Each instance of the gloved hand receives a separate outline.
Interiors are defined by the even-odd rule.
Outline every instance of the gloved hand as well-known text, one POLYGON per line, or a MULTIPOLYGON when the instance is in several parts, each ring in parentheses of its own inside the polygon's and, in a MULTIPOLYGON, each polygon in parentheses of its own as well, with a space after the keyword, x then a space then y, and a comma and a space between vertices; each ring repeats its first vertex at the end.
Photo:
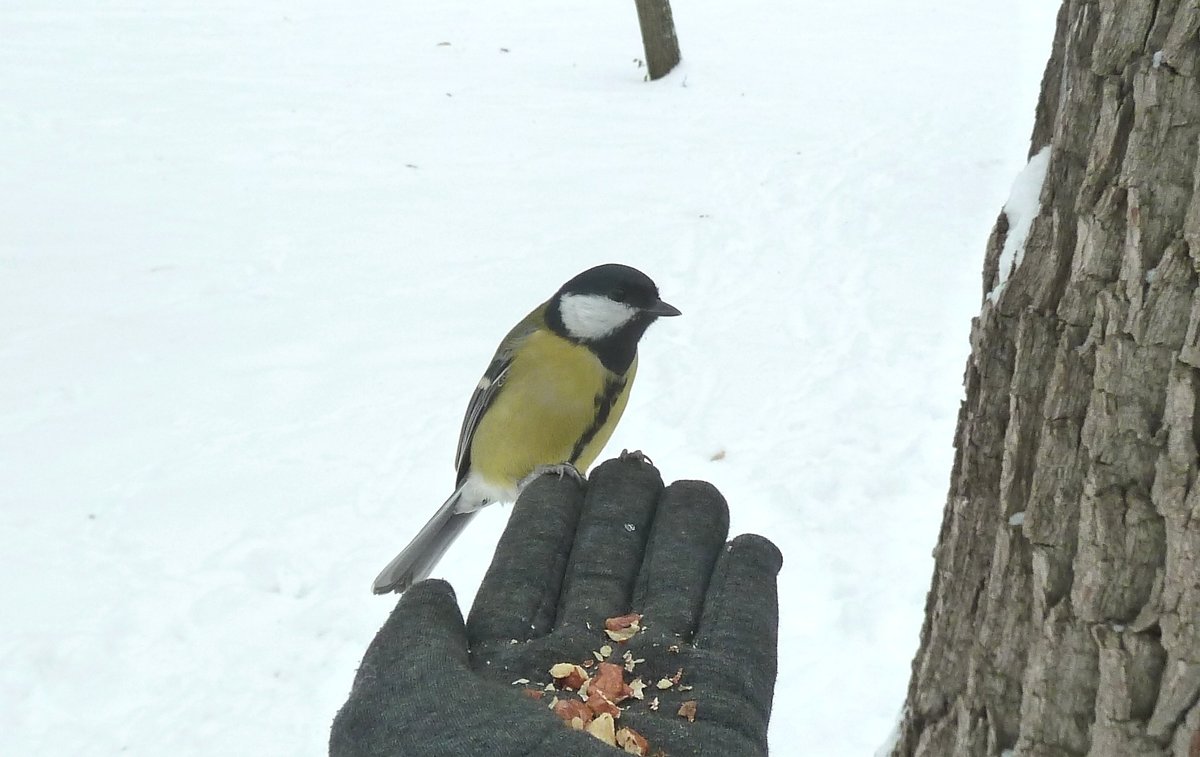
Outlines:
MULTIPOLYGON (((658 472, 635 452, 597 467, 586 487, 568 477, 545 475, 530 484, 517 502, 465 625, 448 583, 426 580, 407 590, 367 651, 348 699, 333 723, 329 753, 334 757, 417 755, 456 757, 470 755, 547 757, 616 755, 620 751, 568 726, 547 707, 554 693, 535 702, 511 682, 529 678, 531 688, 552 681, 548 670, 558 662, 582 663, 607 643, 613 650, 609 660, 623 665, 626 650, 637 663, 624 680, 640 677, 647 685, 644 700, 625 699, 616 727, 631 727, 650 741, 650 755, 733 757, 764 755, 776 672, 778 611, 775 578, 782 562, 777 548, 762 536, 744 535, 727 544, 728 509, 721 495, 707 483, 682 480, 664 489, 658 472), (608 639, 603 632, 606 618, 640 612, 642 631, 623 644, 608 639), (694 723, 678 714, 681 703, 695 701, 694 723), (654 685, 663 678, 678 680, 665 690, 654 685)), ((559 699, 580 698, 571 691, 561 691, 559 699)))

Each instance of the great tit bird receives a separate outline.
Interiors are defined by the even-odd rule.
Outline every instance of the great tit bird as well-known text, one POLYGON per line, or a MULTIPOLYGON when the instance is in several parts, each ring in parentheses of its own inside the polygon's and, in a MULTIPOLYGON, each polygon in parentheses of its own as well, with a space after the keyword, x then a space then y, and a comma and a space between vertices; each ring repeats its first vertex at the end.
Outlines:
POLYGON ((530 313, 506 335, 470 399, 461 429, 456 455, 457 487, 411 542, 382 571, 373 584, 374 593, 401 592, 428 576, 459 533, 481 507, 495 502, 515 500, 525 482, 547 468, 569 472, 585 471, 606 444, 625 408, 637 365, 637 344, 646 330, 658 317, 679 316, 681 311, 661 300, 655 283, 642 272, 622 264, 604 264, 585 271, 566 282, 553 296, 530 313))

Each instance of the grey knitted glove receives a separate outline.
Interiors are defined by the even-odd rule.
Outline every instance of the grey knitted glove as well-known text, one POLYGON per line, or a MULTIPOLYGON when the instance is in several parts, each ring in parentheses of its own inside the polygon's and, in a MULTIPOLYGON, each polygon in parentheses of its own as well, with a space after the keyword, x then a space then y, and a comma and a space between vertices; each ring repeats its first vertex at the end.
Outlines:
MULTIPOLYGON (((648 684, 644 700, 625 699, 616 727, 631 727, 649 740, 651 755, 733 757, 764 755, 776 672, 778 611, 775 578, 782 562, 777 548, 761 536, 744 535, 727 544, 728 509, 721 495, 705 482, 681 481, 664 490, 658 473, 640 454, 623 455, 596 468, 585 488, 568 477, 544 476, 530 484, 517 503, 465 625, 448 584, 433 579, 418 584, 405 593, 367 651, 348 700, 334 721, 329 750, 334 757, 421 755, 455 757, 478 755, 545 757, 620 755, 620 751, 569 727, 541 701, 525 697, 513 680, 548 683, 550 666, 562 662, 582 663, 605 643, 614 649, 610 661, 623 665, 626 650, 638 663, 626 679, 639 677, 648 684), (603 632, 605 618, 640 612, 642 631, 623 644, 607 640, 603 632), (682 702, 695 701, 694 723, 678 714, 682 702), (662 691, 654 684, 683 670, 678 682, 662 691)), ((579 698, 570 692, 559 692, 560 699, 579 698)))

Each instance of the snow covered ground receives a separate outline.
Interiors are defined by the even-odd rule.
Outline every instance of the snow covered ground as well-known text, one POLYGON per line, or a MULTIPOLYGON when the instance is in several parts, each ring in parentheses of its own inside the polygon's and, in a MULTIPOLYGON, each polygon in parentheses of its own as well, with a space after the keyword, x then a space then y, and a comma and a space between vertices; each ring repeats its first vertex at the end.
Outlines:
MULTIPOLYGON (((628 411, 608 450, 643 448, 668 478, 707 478, 729 497, 734 531, 768 534, 783 549, 781 665, 772 738, 776 755, 868 755, 889 734, 902 699, 919 629, 948 473, 970 318, 979 304, 985 236, 1025 161, 1040 72, 1050 49, 1055 2, 677 1, 683 66, 662 82, 644 83, 634 3, 528 0, 519 4, 244 2, 8 0, 0 8, 0 604, 0 753, 8 755, 319 755, 364 648, 393 603, 369 594, 369 581, 448 492, 461 411, 496 342, 510 324, 574 273, 597 262, 624 261, 647 271, 685 315, 651 329, 628 411)), ((468 605, 508 509, 491 508, 451 553, 444 571, 468 605)))

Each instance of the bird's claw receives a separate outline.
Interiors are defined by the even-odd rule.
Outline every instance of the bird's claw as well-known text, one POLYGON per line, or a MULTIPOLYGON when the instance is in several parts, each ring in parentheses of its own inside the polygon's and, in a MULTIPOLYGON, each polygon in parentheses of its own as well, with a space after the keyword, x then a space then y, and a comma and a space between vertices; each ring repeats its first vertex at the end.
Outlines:
POLYGON ((539 466, 521 481, 520 486, 522 489, 535 479, 543 475, 555 475, 561 480, 564 478, 569 477, 579 484, 585 484, 585 477, 574 464, 567 462, 556 464, 539 466))
POLYGON ((639 450, 631 450, 623 449, 619 456, 619 460, 623 461, 632 461, 642 463, 653 466, 653 461, 645 454, 639 450))

